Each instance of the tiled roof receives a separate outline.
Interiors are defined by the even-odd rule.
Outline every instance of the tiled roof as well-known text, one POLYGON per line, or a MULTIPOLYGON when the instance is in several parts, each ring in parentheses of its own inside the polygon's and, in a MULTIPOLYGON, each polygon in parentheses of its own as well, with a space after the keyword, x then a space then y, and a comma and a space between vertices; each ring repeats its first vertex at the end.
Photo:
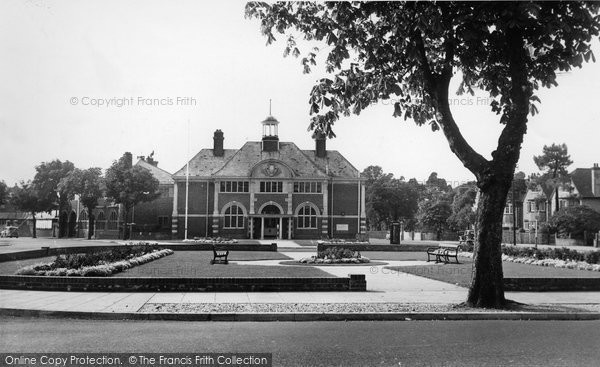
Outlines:
POLYGON ((580 196, 585 197, 594 197, 592 190, 591 173, 591 169, 587 168, 577 168, 570 174, 572 181, 580 196))
POLYGON ((171 174, 164 170, 147 162, 141 159, 135 164, 150 171, 154 177, 158 180, 160 184, 174 184, 174 181, 171 174))
MULTIPOLYGON (((201 176, 203 177, 210 176, 220 169, 237 151, 232 149, 224 149, 224 155, 221 157, 215 157, 213 154, 213 149, 203 149, 195 155, 189 162, 189 170, 190 176, 201 176)), ((186 164, 179 170, 173 176, 186 176, 186 164)))
MULTIPOLYGON (((214 157, 212 149, 203 149, 194 157, 190 161, 190 176, 215 177, 244 177, 249 175, 252 168, 259 162, 270 159, 279 160, 292 169, 293 173, 298 177, 323 178, 329 177, 348 178, 358 178, 360 173, 337 151, 327 151, 327 158, 317 158, 313 150, 300 150, 293 142, 279 142, 279 152, 262 152, 262 142, 247 142, 238 150, 226 149, 223 157, 214 157)), ((186 172, 185 166, 173 176, 185 176, 186 172)))

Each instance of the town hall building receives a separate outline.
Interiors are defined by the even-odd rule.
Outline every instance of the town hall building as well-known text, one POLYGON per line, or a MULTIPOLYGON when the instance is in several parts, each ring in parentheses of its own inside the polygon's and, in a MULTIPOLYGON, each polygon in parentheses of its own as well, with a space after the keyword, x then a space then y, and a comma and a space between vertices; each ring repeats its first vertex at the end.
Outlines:
POLYGON ((326 149, 326 137, 320 133, 314 134, 315 150, 302 150, 293 142, 279 141, 278 130, 279 122, 271 116, 262 122, 262 141, 248 141, 240 149, 224 149, 224 134, 220 129, 214 132, 214 145, 212 149, 202 149, 181 169, 173 175, 174 185, 172 224, 172 237, 176 239, 200 237, 228 237, 242 239, 289 239, 352 238, 366 231, 365 200, 365 184, 358 170, 338 152, 326 149))

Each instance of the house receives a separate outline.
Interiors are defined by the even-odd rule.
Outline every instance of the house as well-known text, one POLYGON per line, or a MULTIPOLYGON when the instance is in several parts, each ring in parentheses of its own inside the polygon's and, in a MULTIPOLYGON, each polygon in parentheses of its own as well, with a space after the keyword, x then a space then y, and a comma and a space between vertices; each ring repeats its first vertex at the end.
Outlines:
POLYGON ((350 238, 366 231, 365 200, 365 185, 359 171, 337 151, 326 149, 326 138, 323 134, 315 133, 315 150, 302 150, 293 142, 280 142, 278 133, 279 121, 270 115, 262 123, 262 141, 248 141, 240 149, 224 149, 224 132, 216 130, 213 137, 213 148, 202 149, 181 169, 172 176, 175 182, 172 218, 172 238, 214 237, 221 236, 235 238, 266 239, 293 239, 331 237, 350 238))
POLYGON ((548 221, 549 217, 548 198, 552 193, 552 189, 541 185, 537 185, 534 187, 528 189, 523 199, 523 205, 522 209, 523 215, 523 219, 522 228, 527 231, 532 231, 540 228, 540 226, 548 221))
MULTIPOLYGON (((597 162, 590 168, 578 168, 570 173, 571 182, 567 185, 563 185, 558 189, 559 209, 570 206, 577 205, 586 205, 599 212, 600 212, 600 168, 597 162)), ((556 212, 555 201, 556 193, 552 192, 549 201, 551 204, 550 217, 556 212)))

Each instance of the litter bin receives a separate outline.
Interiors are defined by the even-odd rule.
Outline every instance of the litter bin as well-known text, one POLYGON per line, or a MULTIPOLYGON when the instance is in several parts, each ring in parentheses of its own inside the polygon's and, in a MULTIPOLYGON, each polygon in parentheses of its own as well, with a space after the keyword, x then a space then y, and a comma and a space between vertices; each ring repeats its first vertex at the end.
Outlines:
POLYGON ((400 244, 400 223, 398 222, 394 222, 391 224, 390 233, 390 244, 400 244))

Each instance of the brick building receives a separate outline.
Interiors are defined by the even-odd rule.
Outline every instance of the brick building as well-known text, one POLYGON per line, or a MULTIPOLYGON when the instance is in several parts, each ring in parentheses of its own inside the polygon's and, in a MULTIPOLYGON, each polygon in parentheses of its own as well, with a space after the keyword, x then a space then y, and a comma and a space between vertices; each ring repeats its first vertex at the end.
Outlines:
POLYGON ((301 150, 295 143, 279 141, 278 130, 279 122, 270 115, 262 124, 263 132, 261 141, 249 141, 239 149, 224 149, 224 133, 218 129, 214 134, 214 145, 212 149, 202 149, 180 170, 172 176, 175 182, 172 221, 172 238, 185 238, 187 221, 187 238, 217 236, 259 239, 312 239, 325 237, 352 238, 365 231, 365 186, 358 170, 337 151, 326 150, 326 137, 321 134, 314 134, 315 150, 301 150))

